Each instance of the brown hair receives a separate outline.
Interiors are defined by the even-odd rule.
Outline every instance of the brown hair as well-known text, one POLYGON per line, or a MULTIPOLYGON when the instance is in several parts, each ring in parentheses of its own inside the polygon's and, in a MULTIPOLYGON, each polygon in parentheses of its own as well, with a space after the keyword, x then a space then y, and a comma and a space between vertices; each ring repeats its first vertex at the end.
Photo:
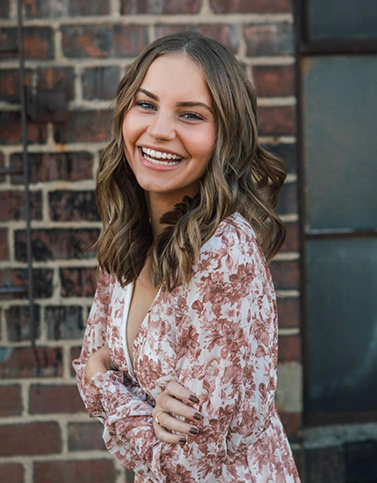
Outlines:
POLYGON ((191 279, 193 265, 199 254, 201 247, 214 233, 220 222, 229 215, 238 212, 252 225, 256 232, 267 262, 278 252, 285 238, 285 227, 275 211, 278 193, 286 177, 286 172, 284 163, 261 147, 257 137, 256 95, 250 81, 234 56, 221 44, 194 31, 162 37, 150 44, 129 67, 117 90, 112 137, 101 156, 97 180, 96 195, 103 226, 98 243, 98 260, 101 269, 115 274, 122 285, 135 281, 141 271, 148 255, 152 256, 152 275, 155 286, 165 281, 169 290, 191 279), (157 57, 174 53, 189 55, 200 67, 212 96, 217 126, 216 144, 207 170, 200 182, 200 192, 192 199, 186 198, 174 211, 164 215, 161 221, 172 224, 153 240, 144 191, 137 183, 125 157, 122 136, 122 125, 124 117, 150 65, 157 57))

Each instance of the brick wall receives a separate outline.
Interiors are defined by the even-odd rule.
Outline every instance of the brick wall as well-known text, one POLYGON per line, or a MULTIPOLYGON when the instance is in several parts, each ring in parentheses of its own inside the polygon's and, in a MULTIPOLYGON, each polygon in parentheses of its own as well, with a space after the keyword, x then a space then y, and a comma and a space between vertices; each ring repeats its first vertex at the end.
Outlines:
MULTIPOLYGON (((29 312, 26 298, 3 299, 1 303, 0 347, 0 472, 6 482, 124 482, 125 474, 104 449, 99 422, 89 420, 77 392, 70 362, 78 353, 95 286, 94 278, 96 262, 93 244, 99 233, 100 225, 93 194, 94 178, 101 150, 108 135, 109 108, 118 83, 128 65, 144 46, 159 36, 193 27, 224 42, 238 56, 258 90, 262 141, 286 160, 289 168, 289 175, 279 203, 279 210, 287 224, 288 236, 283 249, 271 266, 279 297, 280 322, 279 341, 280 354, 277 405, 299 460, 299 447, 302 405, 299 302, 299 258, 297 200, 295 93, 294 77, 295 66, 292 7, 290 0, 189 0, 144 1, 130 0, 23 0, 25 22, 26 83, 35 92, 50 90, 65 92, 69 113, 66 121, 61 124, 29 122, 28 130, 35 289, 35 315, 38 327, 37 359, 31 348, 29 340, 29 312)), ((19 174, 0 177, 0 287, 9 284, 22 286, 27 280, 23 184, 19 174)), ((0 166, 20 166, 22 162, 20 107, 17 53, 0 53, 0 166)), ((0 43, 16 44, 16 0, 2 0, 0 8, 0 43)))

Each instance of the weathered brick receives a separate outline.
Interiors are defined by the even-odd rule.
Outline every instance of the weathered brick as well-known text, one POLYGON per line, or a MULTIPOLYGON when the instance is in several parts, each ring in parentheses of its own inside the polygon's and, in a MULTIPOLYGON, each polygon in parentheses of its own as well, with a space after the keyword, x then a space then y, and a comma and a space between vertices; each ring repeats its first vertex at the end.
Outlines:
POLYGON ((290 12, 292 9, 292 4, 291 0, 252 0, 254 1, 246 0, 210 0, 210 6, 215 13, 249 13, 290 12))
POLYGON ((89 422, 85 423, 72 423, 68 424, 68 447, 69 451, 101 450, 106 448, 105 447, 102 437, 103 429, 103 425, 98 422, 89 422))
POLYGON ((109 66, 105 67, 85 68, 82 78, 83 92, 84 98, 89 100, 98 99, 102 99, 109 100, 114 98, 116 94, 116 89, 120 79, 120 71, 119 67, 113 66, 109 66))
MULTIPOLYGON (((32 252, 34 260, 43 261, 60 259, 81 258, 92 258, 96 256, 96 252, 94 245, 98 239, 100 231, 96 229, 71 229, 67 230, 61 229, 52 229, 48 230, 32 230, 32 252)), ((16 259, 20 261, 27 261, 26 240, 26 230, 15 231, 15 249, 16 259)))
MULTIPOLYGON (((88 152, 65 152, 63 153, 29 153, 28 157, 30 168, 29 181, 32 183, 61 180, 62 181, 79 181, 93 178, 92 172, 93 168, 93 154, 88 152)), ((22 153, 16 153, 11 155, 9 164, 13 167, 22 167, 22 153)), ((23 184, 23 175, 12 175, 11 180, 13 184, 23 184)))
MULTIPOLYGON (((53 271, 50 269, 33 269, 33 294, 35 298, 46 298, 51 297, 53 290, 52 282, 53 280, 53 271)), ((26 269, 0 269, 0 286, 28 287, 28 273, 26 269)), ((16 298, 24 298, 28 296, 27 293, 16 298)))
POLYGON ((100 2, 97 0, 67 0, 63 1, 49 0, 25 0, 25 13, 27 18, 56 18, 69 16, 94 15, 106 15, 110 13, 110 2, 100 2))
MULTIPOLYGON (((3 153, 1 151, 0 154, 0 166, 1 168, 5 167, 5 158, 3 153)), ((5 181, 5 175, 0 175, 0 183, 6 182, 5 181)))
MULTIPOLYGON (((25 58, 30 59, 52 59, 54 56, 54 37, 52 28, 48 27, 23 27, 23 33, 24 39, 23 39, 25 58)), ((0 35, 0 43, 6 45, 18 45, 17 28, 13 27, 3 28, 2 27, 0 35)), ((18 58, 18 51, 3 53, 1 58, 18 58)))
POLYGON ((201 0, 181 1, 183 0, 147 0, 143 1, 137 0, 121 0, 121 11, 122 15, 137 14, 194 14, 199 12, 201 5, 201 0))
POLYGON ((282 262, 278 261, 271 262, 270 268, 274 284, 277 290, 284 289, 298 289, 300 282, 300 276, 299 261, 286 261, 282 262))
POLYGON ((65 385, 61 384, 57 385, 46 385, 36 384, 31 386, 30 390, 29 409, 30 414, 64 413, 71 413, 84 412, 85 408, 76 385, 65 385))
POLYGON ((200 24, 196 25, 180 24, 174 24, 164 25, 156 25, 155 32, 156 30, 156 39, 166 35, 188 31, 194 29, 207 36, 215 39, 226 45, 228 49, 235 53, 237 52, 239 44, 238 31, 238 26, 233 24, 200 24))
POLYGON ((295 72, 293 64, 286 66, 253 66, 253 78, 257 96, 266 97, 272 96, 276 97, 281 96, 290 96, 294 95, 295 87, 295 72))
POLYGON ((3 481, 7 483, 24 483, 24 469, 22 464, 16 463, 7 463, 0 465, 0 475, 2 475, 3 481))
POLYGON ((277 205, 277 210, 279 214, 286 214, 297 213, 298 209, 297 194, 297 183, 285 183, 282 188, 279 194, 279 197, 277 205))
MULTIPOLYGON (((19 84, 20 76, 19 69, 11 69, 7 70, 3 69, 5 70, 0 70, 0 100, 5 102, 14 103, 20 103, 20 82, 19 84)), ((32 74, 30 70, 25 70, 25 85, 30 87, 31 81, 31 74, 32 74)))
POLYGON ((260 128, 259 131, 260 135, 294 135, 296 130, 296 114, 294 106, 279 106, 275 107, 264 107, 259 109, 260 128))
POLYGON ((62 461, 34 462, 34 483, 45 483, 49 482, 58 483, 70 483, 74 482, 87 483, 115 483, 117 477, 117 473, 112 459, 97 459, 85 460, 62 461))
POLYGON ((37 347, 36 352, 30 347, 13 348, 7 347, 0 347, 0 378, 18 378, 41 377, 62 377, 62 348, 37 347))
MULTIPOLYGON (((54 422, 40 422, 38 423, 0 425, 0 440, 3 444, 0 444, 0 456, 34 455, 43 454, 51 454, 60 452, 61 448, 61 439, 59 425, 54 422)), ((54 479, 46 481, 55 481, 54 479)))
MULTIPOLYGON (((23 407, 21 393, 21 388, 19 384, 7 384, 5 385, 0 385, 0 417, 16 416, 21 414, 23 407)), ((1 474, 1 466, 0 469, 0 476, 1 474)))
MULTIPOLYGON (((22 135, 21 116, 19 112, 1 111, 0 114, 0 144, 8 145, 11 144, 20 144, 22 141, 22 135)), ((45 144, 47 137, 47 129, 46 124, 30 122, 28 122, 27 129, 27 139, 29 144, 45 144)))
POLYGON ((71 348, 70 355, 70 373, 71 377, 75 377, 76 375, 76 373, 71 364, 73 360, 77 359, 80 355, 81 351, 81 347, 73 347, 75 348, 71 348))
MULTIPOLYGON (((0 213, 0 221, 20 220, 25 219, 25 193, 21 190, 16 190, 12 191, 0 191, 0 204, 1 208, 0 213)), ((30 194, 30 214, 32 219, 42 219, 42 199, 40 191, 32 191, 30 194)))
POLYGON ((0 18, 4 19, 9 17, 10 13, 10 0, 2 0, 2 2, 0 2, 0 18))
POLYGON ((299 249, 299 228, 297 223, 286 223, 286 238, 284 243, 281 249, 282 252, 289 251, 287 252, 298 251, 299 249))
POLYGON ((278 298, 278 319, 279 327, 300 327, 300 298, 278 298))
POLYGON ((62 33, 62 46, 64 55, 70 58, 96 58, 119 57, 132 57, 138 55, 148 42, 148 31, 146 26, 121 24, 102 24, 100 25, 69 25, 61 27, 62 33))
POLYGON ((263 56, 286 55, 294 55, 294 39, 293 24, 283 22, 281 23, 268 24, 246 25, 244 28, 247 52, 247 56, 263 56))
POLYGON ((61 289, 61 295, 64 297, 77 296, 81 297, 94 295, 96 287, 96 268, 79 268, 64 268, 60 269, 61 289))
POLYGON ((49 306, 45 308, 45 318, 49 339, 57 340, 68 339, 82 339, 84 330, 82 311, 82 307, 78 306, 49 306))
POLYGON ((94 111, 70 111, 67 122, 54 126, 54 138, 56 143, 92 142, 103 142, 107 140, 109 135, 111 122, 109 111, 98 110, 94 111))
MULTIPOLYGON (((8 339, 13 342, 26 341, 30 340, 31 335, 30 332, 30 306, 20 306, 18 305, 9 307, 5 312, 5 316, 7 328, 8 339)), ((39 338, 40 332, 40 308, 38 305, 34 305, 34 316, 35 336, 39 338)))
POLYGON ((279 410, 279 415, 281 419, 286 433, 288 437, 291 442, 295 442, 301 439, 302 435, 301 431, 302 427, 301 413, 296 413, 280 412, 279 410))
POLYGON ((293 144, 285 144, 279 143, 281 144, 267 144, 263 147, 273 154, 281 159, 286 163, 287 169, 289 173, 293 173, 297 172, 297 151, 296 144, 292 143, 293 144))
POLYGON ((54 191, 49 193, 50 218, 55 221, 72 221, 76 220, 93 221, 97 221, 100 219, 95 200, 95 195, 93 191, 70 191, 67 190, 63 191, 54 191))
POLYGON ((305 453, 306 467, 306 481, 309 483, 324 483, 341 482, 346 481, 346 472, 343 448, 336 446, 312 449, 307 449, 305 453))
POLYGON ((291 335, 289 336, 279 336, 278 343, 279 348, 279 352, 278 356, 279 362, 301 362, 301 337, 298 335, 291 335))
POLYGON ((37 92, 49 90, 54 91, 59 91, 65 93, 68 101, 74 99, 74 73, 73 68, 61 67, 55 68, 50 67, 46 68, 41 68, 37 69, 38 80, 37 87, 37 92))
POLYGON ((5 260, 9 259, 8 237, 8 230, 5 228, 1 228, 0 231, 0 260, 5 260))

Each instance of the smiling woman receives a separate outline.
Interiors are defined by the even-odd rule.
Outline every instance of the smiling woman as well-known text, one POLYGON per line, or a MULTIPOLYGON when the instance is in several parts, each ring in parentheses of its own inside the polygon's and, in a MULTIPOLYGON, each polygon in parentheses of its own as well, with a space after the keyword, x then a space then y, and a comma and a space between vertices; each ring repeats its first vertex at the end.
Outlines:
POLYGON ((277 320, 275 295, 266 260, 270 260, 283 244, 285 230, 274 209, 278 194, 286 175, 283 163, 260 147, 257 137, 256 101, 253 87, 235 58, 224 46, 195 32, 160 38, 146 48, 129 68, 118 89, 112 138, 102 155, 97 180, 96 196, 103 224, 98 246, 99 270, 96 296, 89 318, 81 355, 74 363, 80 392, 90 416, 99 418, 104 424, 103 438, 108 449, 125 467, 135 472, 135 482, 265 482, 298 483, 299 479, 290 448, 274 404, 277 358, 277 320))

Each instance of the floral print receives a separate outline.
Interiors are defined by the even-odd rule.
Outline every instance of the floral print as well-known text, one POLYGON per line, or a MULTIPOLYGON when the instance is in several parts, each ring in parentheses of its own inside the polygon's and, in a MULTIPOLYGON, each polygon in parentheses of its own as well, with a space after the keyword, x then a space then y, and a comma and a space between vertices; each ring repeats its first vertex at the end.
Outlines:
POLYGON ((130 299, 129 292, 121 287, 114 276, 100 273, 94 302, 89 318, 81 354, 74 362, 80 392, 90 416, 99 418, 104 425, 103 437, 107 448, 126 468, 135 471, 135 483, 170 482, 205 482, 300 483, 299 478, 286 435, 274 405, 277 361, 277 317, 275 296, 270 274, 252 228, 240 214, 234 214, 223 221, 213 236, 203 246, 190 283, 178 287, 169 293, 163 283, 136 336, 133 346, 134 364, 133 369, 126 354, 124 314, 130 299), (198 408, 203 415, 198 436, 189 436, 185 446, 163 443, 155 437, 151 414, 157 396, 173 378, 199 396, 198 408), (95 374, 87 385, 85 377, 85 365, 90 355, 107 342, 112 358, 118 370, 95 374))

